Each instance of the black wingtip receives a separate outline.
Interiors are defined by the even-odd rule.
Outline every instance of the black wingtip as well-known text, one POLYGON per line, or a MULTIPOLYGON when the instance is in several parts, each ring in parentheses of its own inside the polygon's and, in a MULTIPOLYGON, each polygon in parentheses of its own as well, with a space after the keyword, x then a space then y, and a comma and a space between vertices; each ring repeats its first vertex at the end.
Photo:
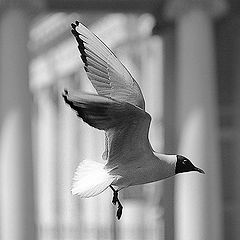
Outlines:
POLYGON ((71 26, 73 30, 76 30, 76 27, 79 26, 80 22, 79 21, 75 21, 75 23, 71 23, 71 26))
POLYGON ((76 30, 74 29, 76 29, 76 24, 72 23, 71 24, 72 29, 76 30))
POLYGON ((78 20, 77 22, 76 20, 76 24, 74 23, 71 24, 72 29, 71 30, 72 33, 75 37, 78 43, 82 40, 79 38, 79 33, 76 29, 76 28, 79 24, 78 20))
POLYGON ((77 116, 83 118, 84 116, 81 110, 81 109, 74 105, 74 101, 72 99, 71 101, 71 97, 69 100, 69 91, 67 89, 63 89, 65 90, 63 91, 62 96, 66 104, 68 104, 71 108, 77 112, 77 116))
POLYGON ((76 39, 78 43, 78 48, 81 54, 81 58, 85 65, 87 66, 87 61, 86 56, 85 49, 83 41, 80 37, 80 33, 76 30, 76 27, 80 24, 79 21, 74 21, 76 22, 71 24, 72 27, 71 31, 74 36, 76 39))
POLYGON ((72 100, 69 100, 69 95, 67 94, 69 94, 68 90, 64 89, 64 93, 63 91, 62 96, 66 104, 68 104, 72 109, 77 110, 77 109, 74 105, 72 100))
POLYGON ((79 37, 79 33, 77 32, 76 28, 78 25, 74 23, 72 23, 71 26, 72 27, 71 31, 73 35, 77 38, 79 37))
POLYGON ((68 93, 69 93, 67 89, 64 89, 63 94, 62 92, 62 97, 63 97, 65 102, 68 103, 68 99, 67 96, 68 98, 68 93))
POLYGON ((64 95, 68 95, 69 93, 70 92, 66 89, 64 89, 63 94, 64 95))

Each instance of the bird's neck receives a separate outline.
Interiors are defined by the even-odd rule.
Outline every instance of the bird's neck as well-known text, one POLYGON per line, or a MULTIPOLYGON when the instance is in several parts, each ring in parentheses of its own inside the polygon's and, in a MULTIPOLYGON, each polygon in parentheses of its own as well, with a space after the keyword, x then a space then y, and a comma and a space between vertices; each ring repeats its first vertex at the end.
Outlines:
POLYGON ((175 155, 162 154, 160 153, 154 152, 154 154, 159 161, 159 164, 161 164, 163 168, 164 168, 170 171, 172 175, 175 175, 176 161, 177 163, 177 156, 175 155))

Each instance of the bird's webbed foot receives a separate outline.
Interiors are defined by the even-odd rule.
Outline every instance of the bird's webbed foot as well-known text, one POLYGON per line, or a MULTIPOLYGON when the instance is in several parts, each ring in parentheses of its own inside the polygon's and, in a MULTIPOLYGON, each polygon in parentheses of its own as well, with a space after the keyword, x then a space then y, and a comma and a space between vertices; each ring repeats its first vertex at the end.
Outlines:
POLYGON ((118 220, 121 218, 122 214, 123 207, 119 200, 118 201, 118 205, 117 214, 116 215, 118 220))

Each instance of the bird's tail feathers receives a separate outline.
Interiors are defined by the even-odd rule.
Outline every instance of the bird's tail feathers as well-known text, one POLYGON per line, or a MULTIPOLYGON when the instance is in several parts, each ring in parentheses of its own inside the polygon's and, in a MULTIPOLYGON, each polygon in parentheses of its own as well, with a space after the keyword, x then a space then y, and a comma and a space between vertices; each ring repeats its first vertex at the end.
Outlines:
POLYGON ((73 195, 77 195, 82 198, 86 198, 95 196, 101 193, 109 187, 115 179, 116 177, 109 174, 107 170, 105 169, 104 168, 104 164, 94 161, 89 160, 85 160, 80 163, 75 172, 73 180, 72 190, 71 190, 73 195))

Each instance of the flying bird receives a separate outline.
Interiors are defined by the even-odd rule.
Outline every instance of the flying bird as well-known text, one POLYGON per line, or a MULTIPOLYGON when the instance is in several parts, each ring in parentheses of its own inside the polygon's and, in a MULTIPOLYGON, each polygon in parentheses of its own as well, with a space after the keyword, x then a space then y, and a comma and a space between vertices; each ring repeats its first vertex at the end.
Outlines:
POLYGON ((118 197, 118 192, 122 189, 130 186, 149 183, 161 180, 183 172, 196 171, 200 173, 205 173, 202 169, 198 168, 192 164, 190 160, 183 156, 179 155, 168 155, 159 153, 153 150, 149 141, 148 135, 151 120, 151 116, 145 111, 145 100, 138 84, 123 64, 117 58, 113 52, 95 35, 91 32, 82 24, 77 21, 71 24, 73 34, 77 42, 86 73, 93 86, 96 90, 97 94, 70 91, 65 89, 63 93, 63 97, 65 101, 77 114, 84 122, 97 129, 105 131, 105 150, 102 156, 105 164, 90 160, 85 160, 80 163, 74 175, 72 189, 72 194, 83 198, 94 197, 110 187, 113 192, 112 204, 117 205, 117 219, 121 218, 123 207, 118 197))

